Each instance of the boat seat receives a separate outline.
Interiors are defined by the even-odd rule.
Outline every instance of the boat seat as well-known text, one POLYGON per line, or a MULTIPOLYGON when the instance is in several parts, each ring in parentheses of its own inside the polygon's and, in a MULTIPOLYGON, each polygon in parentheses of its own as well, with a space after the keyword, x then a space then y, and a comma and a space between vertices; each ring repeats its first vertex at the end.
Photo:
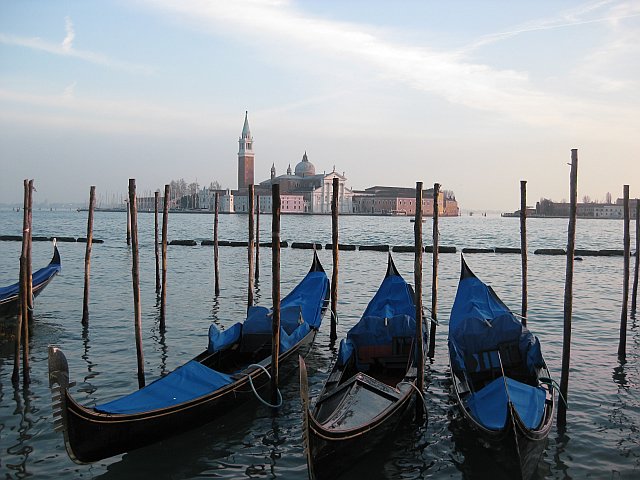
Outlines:
POLYGON ((250 333, 242 335, 240 346, 240 350, 238 351, 245 353, 250 352, 254 352, 256 353, 262 349, 268 347, 270 348, 272 337, 272 333, 250 333))
POLYGON ((476 385, 492 380, 502 375, 502 368, 508 377, 523 378, 523 361, 518 342, 502 342, 495 349, 485 350, 465 356, 465 366, 471 377, 476 385), (503 363, 501 369, 500 359, 503 363))

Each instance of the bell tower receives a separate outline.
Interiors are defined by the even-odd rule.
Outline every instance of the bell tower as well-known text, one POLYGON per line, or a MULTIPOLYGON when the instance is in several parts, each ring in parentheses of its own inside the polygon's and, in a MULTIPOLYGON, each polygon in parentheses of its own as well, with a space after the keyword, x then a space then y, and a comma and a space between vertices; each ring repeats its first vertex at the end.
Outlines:
POLYGON ((249 184, 254 184, 254 162, 253 141, 248 122, 248 112, 245 112, 245 118, 241 136, 239 139, 238 164, 238 190, 246 189, 249 184))

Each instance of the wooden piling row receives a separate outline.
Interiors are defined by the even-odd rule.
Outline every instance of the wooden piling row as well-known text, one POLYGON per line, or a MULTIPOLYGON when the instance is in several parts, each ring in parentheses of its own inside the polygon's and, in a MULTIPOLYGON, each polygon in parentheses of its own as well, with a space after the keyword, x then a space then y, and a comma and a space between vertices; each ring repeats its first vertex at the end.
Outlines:
POLYGON ((213 240, 214 254, 214 293, 217 297, 220 293, 219 264, 218 237, 218 230, 219 208, 219 193, 216 191, 215 196, 214 230, 213 234, 214 238, 213 240))
MULTIPOLYGON (((416 335, 416 351, 417 355, 416 362, 417 366, 416 385, 421 397, 424 395, 424 358, 422 304, 422 255, 423 251, 422 244, 422 214, 423 182, 416 182, 416 208, 414 228, 415 253, 414 266, 415 305, 416 335)), ((416 402, 416 409, 417 415, 421 418, 424 413, 422 398, 419 398, 416 402)), ((434 211, 438 208, 434 204, 434 211)))
POLYGON ((254 300, 254 241, 255 237, 254 228, 254 184, 249 184, 248 189, 248 247, 247 251, 248 257, 248 284, 247 305, 247 309, 253 306, 254 300))
POLYGON ((136 186, 135 179, 129 179, 129 200, 131 227, 132 257, 132 276, 134 307, 134 320, 137 360, 137 372, 139 388, 145 387, 144 366, 144 362, 142 344, 142 327, 139 271, 139 261, 137 215, 136 186))
POLYGON ((558 427, 562 429, 566 426, 566 415, 568 396, 568 388, 570 357, 572 312, 573 290, 574 258, 576 226, 577 212, 577 174, 578 160, 577 149, 571 149, 571 156, 570 185, 570 212, 568 230, 568 236, 566 262, 566 269, 564 303, 564 318, 562 363, 560 389, 560 393, 565 402, 559 402, 557 421, 558 427))
POLYGON ((273 184, 272 189, 272 295, 272 346, 271 369, 271 404, 275 406, 278 402, 279 368, 280 330, 280 214, 281 204, 279 184, 273 184))
POLYGON ((160 193, 157 189, 154 193, 154 245, 155 263, 156 285, 156 294, 159 294, 161 291, 160 268, 159 259, 159 220, 158 216, 159 204, 159 193, 160 193))
POLYGON ((95 186, 90 186, 90 195, 88 212, 86 245, 85 254, 84 288, 83 304, 82 325, 87 326, 89 321, 89 305, 90 275, 91 255, 93 239, 93 222, 95 203, 95 186))
POLYGON ((170 185, 166 184, 164 191, 163 219, 162 228, 162 274, 161 297, 159 327, 161 332, 165 331, 166 321, 165 323, 166 311, 167 269, 167 244, 168 222, 169 199, 170 191, 170 185))
POLYGON ((438 200, 440 189, 440 184, 435 182, 433 196, 433 222, 432 239, 433 243, 432 250, 432 293, 431 316, 429 339, 428 358, 434 358, 435 350, 435 340, 437 320, 437 292, 438 276, 439 232, 438 228, 439 214, 439 207, 438 200))
POLYGON ((623 185, 623 218, 624 222, 623 231, 624 262, 623 271, 623 294, 618 353, 619 357, 623 359, 626 355, 627 320, 628 314, 629 281, 630 259, 630 222, 629 199, 629 185, 623 185))
POLYGON ((332 217, 332 244, 338 247, 332 249, 333 263, 331 287, 331 311, 330 334, 330 340, 334 342, 337 338, 337 312, 338 290, 338 266, 339 260, 338 223, 339 207, 338 202, 339 186, 339 182, 338 178, 333 178, 333 184, 331 209, 332 217))
POLYGON ((634 319, 636 315, 637 299, 639 269, 640 267, 640 253, 639 255, 640 247, 640 199, 636 198, 635 223, 635 237, 636 241, 635 250, 635 261, 634 276, 632 292, 632 300, 631 311, 634 319))
POLYGON ((528 266, 527 247, 526 224, 526 181, 522 180, 520 183, 521 190, 520 223, 521 250, 522 270, 522 290, 521 313, 523 326, 527 326, 528 294, 528 279, 527 274, 528 266))

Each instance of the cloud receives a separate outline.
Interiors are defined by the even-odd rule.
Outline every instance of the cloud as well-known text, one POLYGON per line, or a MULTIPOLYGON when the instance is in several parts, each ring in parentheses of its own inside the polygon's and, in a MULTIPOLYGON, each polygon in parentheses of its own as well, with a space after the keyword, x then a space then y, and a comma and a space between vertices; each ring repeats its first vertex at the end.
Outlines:
POLYGON ((75 89, 77 82, 74 81, 74 82, 65 88, 63 95, 63 97, 67 99, 71 99, 73 98, 75 93, 75 89))
POLYGON ((120 61, 99 53, 85 50, 79 50, 73 47, 73 43, 75 36, 73 25, 70 18, 66 16, 65 21, 66 36, 61 43, 56 43, 43 40, 38 37, 25 37, 0 33, 0 43, 6 45, 17 46, 61 56, 73 58, 105 67, 118 69, 132 73, 150 75, 156 71, 150 66, 136 64, 120 61))
POLYGON ((73 28, 73 24, 70 17, 65 17, 65 21, 66 35, 62 43, 62 49, 67 52, 71 51, 73 41, 75 36, 75 33, 73 28))
MULTIPOLYGON (((580 122, 592 131, 600 130, 605 117, 634 118, 633 109, 623 107, 619 110, 587 99, 557 94, 536 87, 526 72, 494 67, 489 64, 473 61, 463 50, 439 51, 424 45, 404 44, 389 38, 389 33, 364 25, 327 19, 306 14, 288 2, 259 1, 239 2, 192 0, 155 0, 148 3, 150 8, 163 10, 174 18, 180 18, 199 29, 209 30, 212 35, 234 36, 240 41, 253 41, 262 52, 272 49, 285 52, 280 62, 296 62, 298 58, 312 57, 326 71, 334 71, 341 67, 345 72, 351 69, 355 81, 364 76, 405 85, 414 90, 446 99, 450 103, 494 114, 526 124, 545 128, 574 127, 580 122)), ((508 32, 486 37, 476 43, 496 41, 521 32, 596 21, 582 18, 588 13, 599 11, 611 3, 606 1, 593 3, 563 14, 558 18, 531 23, 508 32)), ((605 16, 610 22, 613 17, 635 16, 634 12, 605 16)))

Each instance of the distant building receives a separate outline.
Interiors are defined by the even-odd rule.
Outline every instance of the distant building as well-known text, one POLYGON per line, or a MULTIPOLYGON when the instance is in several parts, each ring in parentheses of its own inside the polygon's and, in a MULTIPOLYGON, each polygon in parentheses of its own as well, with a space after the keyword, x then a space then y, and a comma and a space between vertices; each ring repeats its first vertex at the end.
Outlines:
POLYGON ((249 185, 254 183, 254 163, 253 140, 250 130, 248 120, 248 112, 245 112, 245 118, 242 133, 239 139, 238 164, 238 190, 246 189, 249 185))
MULTIPOLYGON (((598 218, 621 219, 624 217, 623 206, 623 199, 618 199, 615 204, 607 203, 585 202, 577 203, 576 216, 582 218, 598 218)), ((570 203, 564 202, 554 202, 548 199, 543 199, 536 203, 536 216, 557 217, 569 217, 570 213, 570 203)), ((635 199, 630 199, 630 218, 635 220, 635 199)))
MULTIPOLYGON (((293 173, 289 164, 285 175, 276 176, 275 164, 271 168, 271 178, 260 183, 256 188, 256 194, 271 196, 271 185, 280 184, 281 204, 281 211, 285 212, 325 214, 331 212, 331 207, 333 191, 333 179, 338 178, 338 207, 339 213, 347 214, 353 212, 353 191, 346 186, 346 177, 336 172, 334 167, 333 171, 329 173, 316 174, 315 166, 309 161, 306 150, 301 160, 296 166, 293 173), (285 210, 285 198, 289 203, 288 210, 285 210)), ((270 208, 270 202, 263 204, 265 208, 270 208)))
MULTIPOLYGON (((406 187, 374 186, 361 191, 354 192, 353 204, 355 213, 385 215, 415 215, 416 210, 415 189, 406 187)), ((447 191, 440 191, 438 198, 438 211, 440 216, 459 216, 459 208, 453 192, 447 191)), ((423 190, 422 211, 424 216, 433 216, 433 189, 423 190)))

